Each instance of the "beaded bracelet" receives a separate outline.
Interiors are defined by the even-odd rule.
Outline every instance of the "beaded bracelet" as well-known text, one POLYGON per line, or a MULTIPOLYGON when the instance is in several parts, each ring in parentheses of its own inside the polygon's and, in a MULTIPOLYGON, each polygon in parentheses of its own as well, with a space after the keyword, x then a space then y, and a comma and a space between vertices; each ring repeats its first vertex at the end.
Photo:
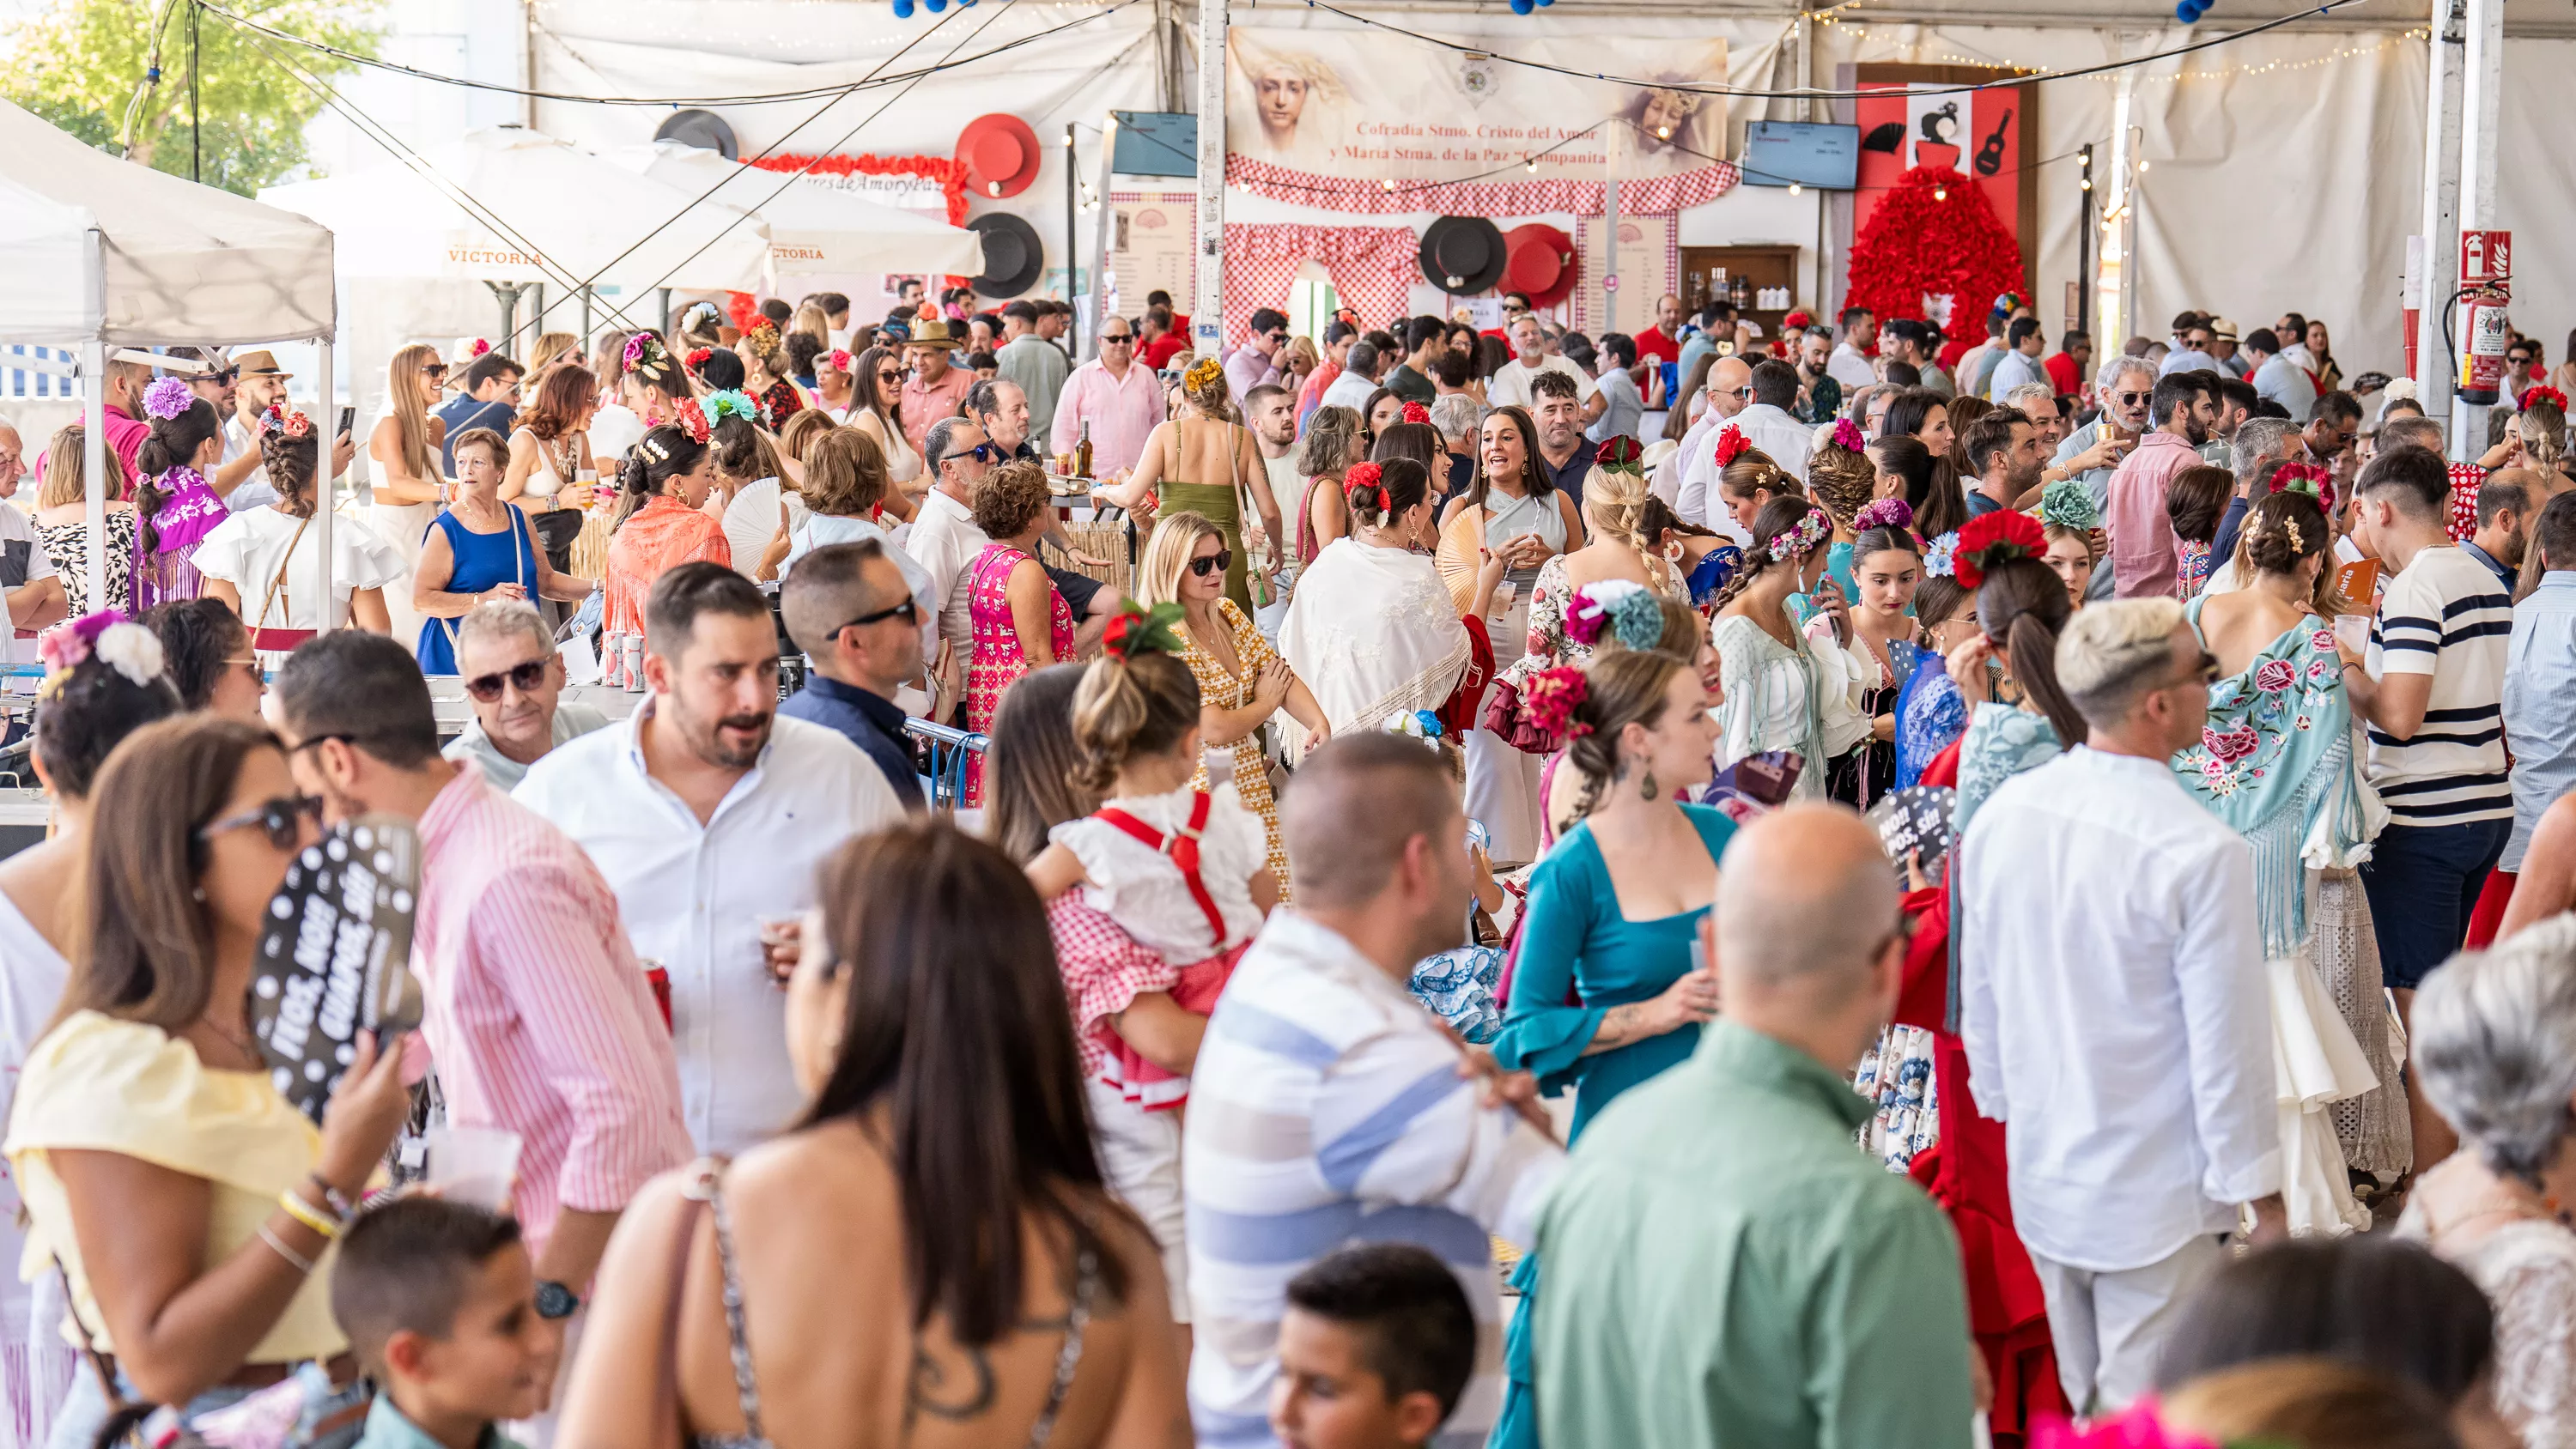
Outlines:
POLYGON ((278 1206, 295 1220, 328 1241, 335 1240, 339 1233, 340 1224, 316 1209, 291 1189, 281 1191, 278 1197, 278 1206))

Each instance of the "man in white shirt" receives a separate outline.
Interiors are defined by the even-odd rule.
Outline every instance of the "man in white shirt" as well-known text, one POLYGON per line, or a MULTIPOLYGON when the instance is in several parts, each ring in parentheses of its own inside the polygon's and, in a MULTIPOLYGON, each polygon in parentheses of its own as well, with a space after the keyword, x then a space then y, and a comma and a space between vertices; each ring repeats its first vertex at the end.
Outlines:
POLYGON ((1796 401, 1797 373, 1788 363, 1768 358, 1752 367, 1750 381, 1752 400, 1734 420, 1747 438, 1781 467, 1804 483, 1808 457, 1813 445, 1813 428, 1796 420, 1789 411, 1796 401))
POLYGON ((1845 308, 1839 319, 1844 338, 1829 357, 1827 372, 1848 390, 1872 386, 1877 380, 1872 360, 1877 347, 1877 325, 1874 315, 1867 308, 1855 306, 1845 308))
POLYGON ((904 549, 928 572, 934 585, 939 635, 955 658, 961 662, 972 654, 972 629, 964 570, 991 540, 973 520, 974 488, 993 466, 982 430, 971 419, 944 419, 926 434, 924 460, 935 481, 917 513, 904 549))
MULTIPOLYGON (((1293 507, 1303 481, 1295 464, 1296 442, 1295 398, 1289 390, 1279 384, 1267 384, 1254 388, 1242 402, 1247 427, 1252 433, 1262 458, 1273 495, 1285 507, 1293 507)), ((1444 480, 1434 477, 1433 484, 1437 488, 1444 480)))
POLYGON ((1999 402, 2013 388, 2034 384, 2046 385, 2049 380, 2041 359, 2046 346, 2038 318, 2025 316, 2016 318, 2007 326, 2006 351, 1990 377, 1988 397, 1999 402))
POLYGON ((1751 401, 1751 367, 1739 357, 1725 357, 1713 364, 1705 381, 1706 406, 1666 465, 1677 479, 1670 501, 1679 517, 1704 527, 1718 527, 1724 532, 1732 522, 1714 496, 1719 470, 1715 462, 1715 442, 1722 429, 1744 411, 1751 401))
POLYGON ((1385 361, 1374 344, 1363 339, 1353 342, 1346 353, 1344 371, 1324 390, 1319 405, 1343 407, 1359 414, 1379 385, 1379 378, 1385 370, 1385 361))
POLYGON ((2201 737, 2215 664, 2172 598, 2091 603, 2072 618, 2056 651, 2058 683, 2088 726, 2088 742, 2005 782, 1973 817, 1957 853, 1963 1037, 1978 1111, 2006 1123, 2014 1220, 2044 1288, 2063 1389, 2078 1411, 2109 1413, 2145 1391, 2180 1303, 2226 1259, 2221 1240, 2250 1204, 2258 1242, 2286 1232, 2271 1020, 2248 844, 2179 786, 2168 758, 2201 737))
POLYGON ((1544 330, 1535 313, 1515 317, 1509 330, 1515 357, 1498 368, 1488 383, 1487 396, 1490 407, 1517 406, 1527 409, 1534 405, 1529 381, 1539 371, 1557 371, 1575 380, 1583 411, 1581 420, 1587 426, 1604 414, 1607 404, 1596 382, 1571 360, 1549 353, 1544 330))
POLYGON ((699 1153, 733 1156, 786 1127, 805 1102, 789 1063, 781 999, 762 931, 814 906, 816 867, 850 836, 900 822, 904 810, 869 756, 829 727, 779 716, 776 627, 758 588, 729 568, 699 561, 674 567, 657 579, 647 606, 647 699, 625 723, 574 740, 538 760, 513 795, 580 844, 612 885, 637 955, 667 971, 685 1122, 699 1153))

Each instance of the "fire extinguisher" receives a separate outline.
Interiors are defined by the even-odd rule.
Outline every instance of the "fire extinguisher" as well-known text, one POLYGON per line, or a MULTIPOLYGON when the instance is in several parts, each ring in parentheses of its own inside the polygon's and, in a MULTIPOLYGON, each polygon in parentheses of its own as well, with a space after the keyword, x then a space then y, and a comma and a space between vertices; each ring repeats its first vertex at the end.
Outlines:
POLYGON ((2462 292, 2467 302, 2454 348, 2458 368, 2456 392, 2460 401, 2476 406, 2490 406, 2497 401, 2511 335, 2508 313, 2503 298, 2489 289, 2462 292))

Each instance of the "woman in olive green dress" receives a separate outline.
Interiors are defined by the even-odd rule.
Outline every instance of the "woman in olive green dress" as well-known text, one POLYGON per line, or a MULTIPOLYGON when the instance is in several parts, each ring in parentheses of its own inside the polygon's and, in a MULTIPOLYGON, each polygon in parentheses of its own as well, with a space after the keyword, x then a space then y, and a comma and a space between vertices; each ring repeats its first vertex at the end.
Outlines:
POLYGON ((1275 575, 1282 517, 1252 433, 1242 425, 1220 364, 1203 358, 1184 373, 1181 414, 1153 429, 1132 472, 1124 482, 1097 489, 1098 496, 1143 516, 1187 511, 1203 516, 1217 527, 1231 556, 1226 571, 1226 595, 1248 613, 1269 602, 1270 584, 1266 576, 1258 599, 1249 585, 1249 574, 1275 575), (1244 498, 1259 521, 1256 529, 1246 525, 1244 498))

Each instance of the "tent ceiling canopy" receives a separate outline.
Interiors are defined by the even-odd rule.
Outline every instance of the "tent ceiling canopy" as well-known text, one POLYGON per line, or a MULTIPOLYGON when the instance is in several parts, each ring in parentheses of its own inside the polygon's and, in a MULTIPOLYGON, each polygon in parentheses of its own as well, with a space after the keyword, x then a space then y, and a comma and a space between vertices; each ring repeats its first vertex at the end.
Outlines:
POLYGON ((456 140, 417 153, 436 183, 400 160, 345 176, 268 188, 261 199, 328 224, 341 238, 341 268, 352 276, 598 284, 628 288, 765 290, 769 245, 764 225, 737 209, 661 183, 542 134, 513 125, 470 129, 456 140))
POLYGON ((0 342, 53 343, 96 337, 113 346, 185 343, 213 346, 330 335, 333 325, 333 235, 314 221, 106 155, 16 106, 0 100, 0 257, 0 342))

